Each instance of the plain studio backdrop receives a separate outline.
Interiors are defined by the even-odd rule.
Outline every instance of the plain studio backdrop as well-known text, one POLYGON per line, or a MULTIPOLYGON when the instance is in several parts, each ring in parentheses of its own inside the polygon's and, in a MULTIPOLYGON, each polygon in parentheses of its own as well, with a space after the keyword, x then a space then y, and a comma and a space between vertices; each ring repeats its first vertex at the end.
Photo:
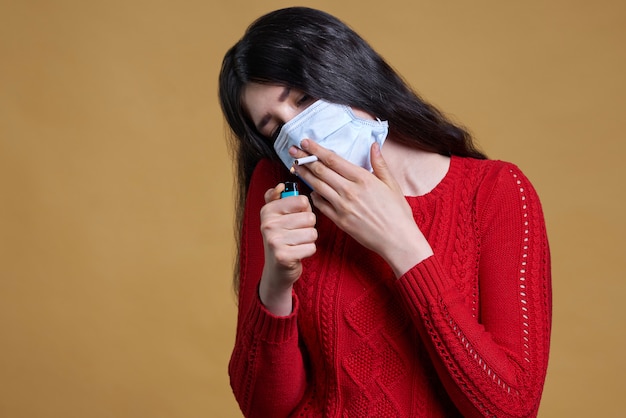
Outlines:
MULTIPOLYGON (((268 11, 293 4, 284 1, 0 0, 0 416, 8 418, 150 418, 241 417, 228 383, 227 364, 234 338, 236 308, 231 283, 235 243, 233 233, 233 167, 225 144, 225 127, 217 100, 217 77, 222 57, 253 19, 268 11)), ((334 13, 359 32, 425 97, 471 131, 491 158, 513 161, 528 175, 542 197, 553 257, 554 317, 551 358, 540 417, 623 417, 626 335, 624 331, 626 286, 624 173, 626 13, 623 1, 384 1, 325 0, 299 3, 334 13)))

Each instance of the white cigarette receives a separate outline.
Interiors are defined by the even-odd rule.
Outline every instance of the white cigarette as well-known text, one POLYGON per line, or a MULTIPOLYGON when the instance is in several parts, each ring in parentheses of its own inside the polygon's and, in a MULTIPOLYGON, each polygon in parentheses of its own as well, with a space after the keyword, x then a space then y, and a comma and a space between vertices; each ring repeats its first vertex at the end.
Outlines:
POLYGON ((317 161, 318 161, 318 157, 314 155, 311 155, 309 156, 297 159, 295 159, 294 164, 295 165, 302 165, 317 161))

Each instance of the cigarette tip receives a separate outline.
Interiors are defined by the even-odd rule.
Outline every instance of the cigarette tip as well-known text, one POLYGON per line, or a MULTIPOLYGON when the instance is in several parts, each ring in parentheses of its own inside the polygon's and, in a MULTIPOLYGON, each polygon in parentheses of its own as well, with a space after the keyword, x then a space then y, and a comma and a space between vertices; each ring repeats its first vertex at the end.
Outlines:
POLYGON ((314 155, 310 155, 310 156, 303 157, 301 158, 295 159, 294 164, 295 165, 302 165, 317 161, 318 161, 318 157, 314 155))

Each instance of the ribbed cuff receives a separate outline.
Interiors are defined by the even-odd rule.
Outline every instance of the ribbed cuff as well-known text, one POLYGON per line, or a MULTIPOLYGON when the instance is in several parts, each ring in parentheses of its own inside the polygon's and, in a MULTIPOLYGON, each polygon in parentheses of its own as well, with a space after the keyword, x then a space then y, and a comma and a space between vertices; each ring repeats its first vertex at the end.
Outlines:
POLYGON ((262 303, 258 297, 256 303, 249 313, 248 319, 251 323, 251 327, 255 330, 255 334, 259 336, 264 341, 270 343, 281 343, 287 341, 297 334, 297 313, 299 305, 297 295, 293 292, 293 308, 292 313, 288 316, 277 316, 271 313, 262 303))
POLYGON ((403 294, 406 294, 408 299, 417 301, 422 308, 426 308, 430 305, 437 303, 441 296, 447 292, 455 283, 444 272, 441 266, 435 256, 431 256, 418 264, 408 271, 395 282, 397 286, 403 294))

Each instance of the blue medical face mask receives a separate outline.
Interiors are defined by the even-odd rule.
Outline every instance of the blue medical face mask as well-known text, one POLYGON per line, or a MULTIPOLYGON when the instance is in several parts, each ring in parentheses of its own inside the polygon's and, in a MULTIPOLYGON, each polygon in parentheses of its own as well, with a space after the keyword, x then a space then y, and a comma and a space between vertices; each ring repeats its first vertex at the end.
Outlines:
POLYGON ((274 144, 274 148, 278 156, 288 169, 292 167, 295 159, 290 156, 288 150, 292 145, 300 148, 300 144, 303 139, 310 139, 330 150, 347 160, 372 172, 370 157, 370 147, 375 141, 382 147, 388 133, 388 123, 384 121, 363 119, 355 116, 351 108, 347 106, 329 103, 322 100, 318 100, 292 119, 283 125, 274 144))

